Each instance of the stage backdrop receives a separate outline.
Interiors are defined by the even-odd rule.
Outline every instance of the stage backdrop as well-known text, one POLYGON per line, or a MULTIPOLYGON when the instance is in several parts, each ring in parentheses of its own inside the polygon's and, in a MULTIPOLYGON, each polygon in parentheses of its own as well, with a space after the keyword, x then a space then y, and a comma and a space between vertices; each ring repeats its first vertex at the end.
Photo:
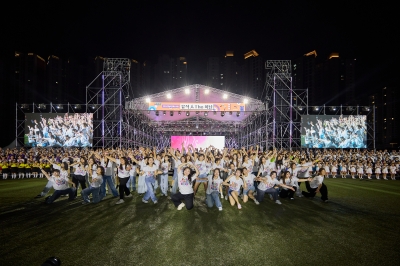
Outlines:
POLYGON ((27 113, 25 116, 25 131, 24 142, 25 146, 34 147, 92 147, 93 135, 93 113, 38 113, 27 113))
POLYGON ((171 146, 172 148, 181 150, 182 144, 183 142, 185 149, 190 143, 195 148, 203 148, 203 149, 208 147, 211 145, 218 149, 223 149, 225 146, 225 136, 171 136, 171 146))
POLYGON ((366 115, 304 115, 301 119, 301 146, 307 148, 367 148, 367 134, 366 115))

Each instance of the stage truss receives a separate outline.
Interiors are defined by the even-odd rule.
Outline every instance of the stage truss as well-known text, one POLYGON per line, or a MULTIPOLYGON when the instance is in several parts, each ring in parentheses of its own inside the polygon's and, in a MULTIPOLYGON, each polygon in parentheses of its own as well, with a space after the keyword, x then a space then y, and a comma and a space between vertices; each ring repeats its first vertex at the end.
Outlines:
POLYGON ((308 94, 307 90, 296 90, 292 88, 291 64, 291 60, 269 60, 264 64, 267 70, 266 83, 266 106, 267 110, 265 143, 267 147, 273 147, 279 149, 289 149, 289 150, 301 148, 301 115, 297 107, 304 108, 308 107, 308 94))

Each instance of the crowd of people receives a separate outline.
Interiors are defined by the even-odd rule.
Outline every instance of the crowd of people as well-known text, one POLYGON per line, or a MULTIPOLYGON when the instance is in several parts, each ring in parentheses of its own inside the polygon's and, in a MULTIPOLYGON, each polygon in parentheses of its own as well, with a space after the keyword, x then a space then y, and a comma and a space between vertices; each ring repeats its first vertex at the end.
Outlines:
POLYGON ((303 141, 302 146, 308 148, 366 148, 367 136, 366 119, 365 115, 347 116, 332 116, 334 117, 326 116, 319 117, 317 116, 305 116, 301 119, 304 119, 301 124, 305 125, 302 134, 303 141))
POLYGON ((62 116, 57 114, 55 117, 46 117, 42 116, 39 121, 35 119, 27 119, 26 125, 28 133, 25 136, 25 145, 32 147, 92 147, 93 131, 93 113, 81 113, 69 114, 67 113, 62 116))
POLYGON ((400 152, 350 149, 307 149, 296 151, 270 149, 261 152, 258 146, 248 148, 219 150, 211 146, 205 149, 197 149, 190 145, 186 147, 182 145, 181 149, 166 148, 162 149, 138 147, 133 149, 53 148, 36 147, 28 149, 0 149, 0 169, 3 179, 47 178, 47 182, 37 198, 46 197, 45 202, 49 204, 61 196, 68 194, 71 201, 78 197, 78 187, 83 204, 98 203, 109 193, 117 199, 115 204, 121 204, 135 192, 142 196, 143 204, 151 202, 158 204, 158 197, 169 197, 178 210, 193 208, 194 199, 199 193, 199 187, 203 186, 206 205, 211 208, 215 206, 221 211, 223 199, 239 209, 250 200, 258 205, 263 201, 266 193, 276 204, 282 204, 281 199, 285 198, 292 200, 296 197, 314 197, 318 194, 324 202, 328 202, 328 190, 324 182, 324 178, 346 178, 395 180, 399 173, 400 152), (51 196, 46 196, 53 187, 54 191, 51 196))

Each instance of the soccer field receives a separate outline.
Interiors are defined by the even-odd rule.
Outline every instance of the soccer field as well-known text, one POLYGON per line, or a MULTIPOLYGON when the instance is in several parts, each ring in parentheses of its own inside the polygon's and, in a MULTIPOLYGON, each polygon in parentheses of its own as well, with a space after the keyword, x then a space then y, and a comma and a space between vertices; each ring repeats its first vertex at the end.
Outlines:
POLYGON ((99 204, 82 205, 80 198, 71 202, 64 196, 51 205, 43 204, 44 199, 34 199, 46 183, 45 179, 0 180, 0 265, 40 265, 49 257, 58 256, 64 265, 398 265, 400 258, 399 246, 400 242, 400 181, 336 179, 326 179, 330 203, 324 203, 319 199, 297 198, 293 200, 282 199, 282 206, 266 198, 258 207, 253 201, 242 204, 243 208, 239 210, 223 200, 223 211, 207 208, 204 203, 204 191, 200 190, 195 200, 195 209, 177 211, 171 201, 164 197, 159 199, 158 205, 144 204, 136 193, 123 204, 115 205, 116 200, 109 195, 99 204))

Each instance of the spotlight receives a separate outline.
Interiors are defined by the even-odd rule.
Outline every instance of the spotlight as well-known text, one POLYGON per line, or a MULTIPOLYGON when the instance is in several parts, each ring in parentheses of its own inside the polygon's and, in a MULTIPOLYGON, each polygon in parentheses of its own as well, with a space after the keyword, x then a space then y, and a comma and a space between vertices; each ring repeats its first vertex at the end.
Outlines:
POLYGON ((189 88, 186 88, 185 90, 185 94, 189 94, 190 92, 189 88))
POLYGON ((238 117, 240 116, 240 112, 238 111, 236 114, 237 118, 238 117))
POLYGON ((204 112, 204 116, 208 116, 208 112, 206 112, 208 111, 204 112))
POLYGON ((41 109, 46 109, 46 105, 42 103, 43 104, 39 104, 38 108, 41 109))
POLYGON ((148 103, 150 102, 150 98, 146 98, 145 102, 146 100, 146 103, 148 103))
POLYGON ((75 106, 74 104, 74 109, 79 110, 81 109, 81 105, 77 104, 75 106))
POLYGON ((248 99, 246 97, 243 101, 244 104, 247 104, 248 103, 248 99))
POLYGON ((63 105, 60 104, 56 105, 56 107, 57 109, 62 110, 63 109, 63 105))
POLYGON ((223 99, 227 99, 228 97, 228 96, 225 92, 223 95, 223 99))
POLYGON ((166 115, 166 111, 163 111, 163 115, 166 115))
POLYGON ((328 110, 332 111, 336 111, 338 109, 334 106, 332 106, 328 108, 330 109, 328 110))
POLYGON ((174 112, 172 111, 170 111, 170 116, 173 116, 174 114, 174 112))
POLYGON ((205 89, 205 94, 209 94, 210 89, 209 91, 209 89, 205 89))
POLYGON ((304 107, 303 106, 299 106, 297 107, 299 111, 303 111, 304 107))
POLYGON ((168 93, 167 96, 168 99, 171 99, 172 97, 170 93, 168 93))
POLYGON ((159 116, 159 111, 157 111, 155 112, 156 116, 159 116))
POLYGON ((225 112, 223 110, 221 113, 222 118, 225 114, 225 112))
POLYGON ((92 105, 89 107, 93 110, 96 109, 96 105, 92 105))
POLYGON ((369 112, 370 111, 370 107, 369 106, 365 106, 361 109, 364 111, 369 112))
POLYGON ((314 106, 313 109, 313 111, 319 111, 319 107, 318 106, 314 106))
POLYGON ((181 111, 178 111, 178 115, 181 115, 181 111))
POLYGON ((190 112, 188 110, 186 113, 186 116, 189 116, 190 114, 190 112))
POLYGON ((21 104, 21 109, 29 109, 29 104, 21 104))

